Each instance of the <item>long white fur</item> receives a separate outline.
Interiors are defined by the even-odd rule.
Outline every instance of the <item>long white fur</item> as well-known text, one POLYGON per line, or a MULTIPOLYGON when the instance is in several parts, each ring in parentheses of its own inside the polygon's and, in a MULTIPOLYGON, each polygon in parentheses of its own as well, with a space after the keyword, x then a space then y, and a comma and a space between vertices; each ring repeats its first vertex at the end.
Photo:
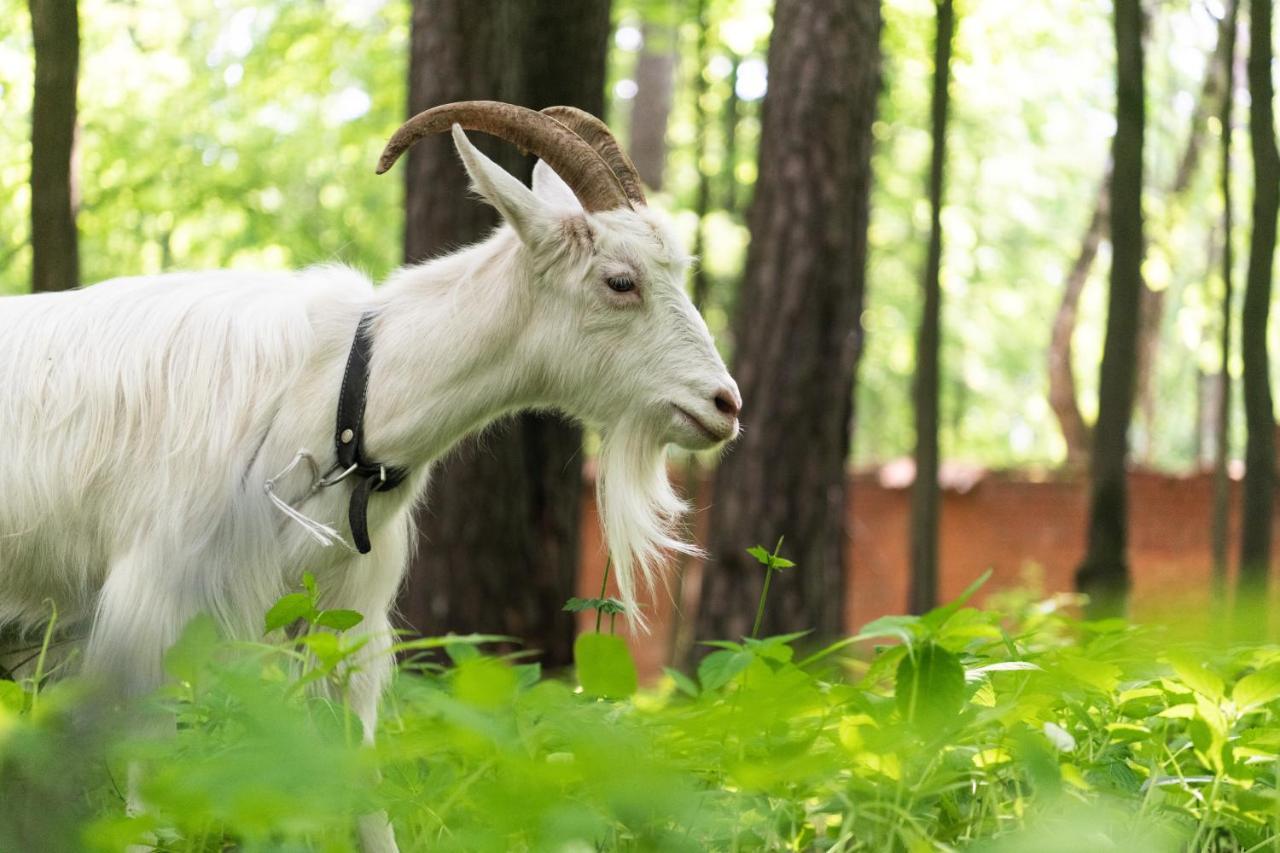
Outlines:
MULTIPOLYGON (((214 272, 120 279, 76 292, 0 299, 0 524, 0 628, 30 630, 47 618, 50 598, 63 618, 90 627, 86 670, 132 694, 159 683, 162 654, 191 616, 207 611, 233 636, 258 637, 264 611, 307 570, 314 572, 327 605, 358 609, 373 640, 352 688, 354 704, 372 737, 379 693, 391 672, 389 615, 412 547, 410 513, 435 461, 464 436, 509 413, 534 407, 559 410, 601 428, 600 495, 606 538, 624 601, 634 614, 638 588, 652 582, 664 552, 684 547, 673 531, 683 507, 665 477, 664 446, 674 441, 695 448, 715 444, 672 412, 674 403, 731 436, 737 422, 715 411, 714 395, 735 387, 683 288, 687 260, 665 218, 645 208, 586 215, 558 177, 539 163, 533 192, 481 155, 455 127, 455 142, 477 191, 500 211, 506 222, 483 242, 442 258, 396 271, 379 289, 352 269, 331 265, 289 274, 214 272), (328 464, 338 391, 356 322, 369 309, 376 311, 366 422, 368 455, 411 470, 407 485, 370 501, 371 555, 323 547, 270 504, 263 487, 304 448, 328 464), (641 294, 632 303, 607 288, 605 278, 633 276, 641 294)), ((347 533, 348 486, 325 489, 301 506, 307 515, 347 533)), ((277 484, 286 501, 303 497, 311 481, 301 467, 277 484)))

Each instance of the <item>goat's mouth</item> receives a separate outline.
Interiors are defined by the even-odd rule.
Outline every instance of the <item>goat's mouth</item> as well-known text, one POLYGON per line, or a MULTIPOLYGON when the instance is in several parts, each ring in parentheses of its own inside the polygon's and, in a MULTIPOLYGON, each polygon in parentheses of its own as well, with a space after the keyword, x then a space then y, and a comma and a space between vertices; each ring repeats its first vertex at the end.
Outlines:
POLYGON ((679 421, 693 428, 694 432, 706 440, 709 446, 722 443, 733 437, 734 432, 733 423, 726 428, 714 429, 697 416, 681 406, 673 403, 672 407, 679 421))

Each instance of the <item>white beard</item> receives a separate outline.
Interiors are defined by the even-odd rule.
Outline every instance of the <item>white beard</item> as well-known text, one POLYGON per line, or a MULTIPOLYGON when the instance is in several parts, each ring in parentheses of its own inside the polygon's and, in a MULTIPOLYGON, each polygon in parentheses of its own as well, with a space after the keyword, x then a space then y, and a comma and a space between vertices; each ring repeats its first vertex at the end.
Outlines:
POLYGON ((604 435, 598 458, 597 498, 609 553, 621 599, 632 626, 645 631, 646 620, 636 603, 638 589, 651 593, 658 578, 665 578, 662 572, 671 552, 695 556, 702 555, 697 547, 679 538, 679 525, 688 505, 674 492, 667 475, 665 445, 659 429, 639 418, 616 426, 604 435))

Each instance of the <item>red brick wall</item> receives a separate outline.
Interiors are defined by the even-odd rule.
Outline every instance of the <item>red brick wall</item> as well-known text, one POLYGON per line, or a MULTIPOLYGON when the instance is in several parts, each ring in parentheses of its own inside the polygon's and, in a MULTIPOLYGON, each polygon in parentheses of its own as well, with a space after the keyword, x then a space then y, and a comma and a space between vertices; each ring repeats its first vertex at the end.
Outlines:
MULTIPOLYGON (((978 598, 979 603, 993 592, 1025 585, 1038 577, 1044 594, 1073 590, 1073 573, 1083 553, 1087 506, 1087 478, 1034 482, 1014 474, 988 474, 966 493, 947 491, 943 495, 940 538, 940 582, 943 601, 955 596, 989 567, 994 574, 978 598)), ((1130 552, 1133 575, 1133 609, 1137 616, 1153 612, 1172 599, 1207 593, 1210 574, 1210 514, 1213 488, 1211 475, 1176 477, 1135 471, 1130 477, 1130 552)), ((851 498, 848 512, 850 584, 845 608, 847 625, 851 631, 882 614, 904 612, 907 591, 909 491, 881 486, 875 475, 851 476, 851 498)), ((643 672, 655 673, 664 661, 671 631, 671 597, 660 591, 651 610, 651 636, 631 639, 643 672)), ((579 595, 597 595, 604 557, 594 505, 589 496, 584 502, 583 568, 579 595)), ((1235 551, 1237 491, 1233 494, 1232 555, 1235 551)))

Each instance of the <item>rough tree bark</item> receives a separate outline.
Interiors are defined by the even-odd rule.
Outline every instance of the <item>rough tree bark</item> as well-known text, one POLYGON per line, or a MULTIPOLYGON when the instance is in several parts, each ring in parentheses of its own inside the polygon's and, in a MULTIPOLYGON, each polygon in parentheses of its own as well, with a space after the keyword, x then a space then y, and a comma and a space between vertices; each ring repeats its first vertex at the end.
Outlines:
MULTIPOLYGON (((483 631, 510 634, 541 650, 544 665, 557 666, 571 661, 574 621, 561 607, 574 590, 578 559, 581 482, 581 436, 578 428, 549 415, 523 415, 469 441, 433 471, 428 503, 418 520, 422 541, 400 604, 408 625, 424 633, 483 631)), ((470 98, 498 99, 538 108, 554 104, 572 104, 598 115, 603 114, 605 58, 610 29, 609 0, 527 4, 512 0, 482 4, 458 0, 415 0, 411 44, 410 113, 444 102, 470 98)), ((411 262, 482 237, 495 220, 490 209, 468 199, 466 179, 446 134, 424 141, 410 151, 406 182, 406 259, 411 262)), ((527 181, 533 162, 507 146, 474 134, 487 153, 527 181)))
POLYGON ((1213 560, 1213 592, 1215 601, 1219 606, 1226 601, 1228 565, 1228 533, 1230 485, 1228 471, 1230 440, 1230 414, 1233 384, 1230 375, 1230 360, 1232 333, 1232 308, 1234 293, 1233 215, 1231 181, 1236 36, 1239 0, 1227 0, 1223 37, 1226 43, 1223 52, 1223 93, 1219 112, 1221 131, 1220 187, 1222 202, 1221 274, 1223 285, 1220 338, 1221 349, 1215 417, 1214 456, 1214 490, 1211 526, 1211 537, 1213 560))
POLYGON ((1269 376, 1267 336, 1277 224, 1277 206, 1280 201, 1280 157, 1277 153, 1273 114, 1272 55, 1272 0, 1250 0, 1250 50, 1247 69, 1250 94, 1250 136, 1254 162, 1255 186, 1252 210, 1252 234, 1242 315, 1243 386, 1247 432, 1241 527, 1240 576, 1242 598, 1257 596, 1260 604, 1269 571, 1272 536, 1272 512, 1276 474, 1275 423, 1269 376))
POLYGON ((769 57, 769 88, 764 101, 759 177, 748 222, 752 238, 734 322, 734 373, 745 399, 745 430, 718 467, 710 519, 710 560, 705 569, 699 612, 700 637, 733 637, 749 632, 763 579, 760 567, 743 549, 787 535, 785 553, 799 564, 774 579, 763 628, 768 633, 809 627, 828 637, 842 631, 846 583, 844 562, 846 486, 845 464, 849 447, 854 372, 861 346, 860 315, 864 290, 872 123, 879 89, 880 6, 877 0, 835 0, 821 4, 778 0, 769 57))
POLYGON ((923 307, 917 339, 914 390, 916 443, 915 450, 915 478, 912 486, 910 533, 911 577, 908 606, 912 613, 922 613, 936 606, 938 593, 939 449, 938 445, 941 314, 940 270, 942 254, 941 212, 944 188, 950 61, 954 30, 954 6, 952 0, 939 0, 936 4, 936 22, 933 89, 931 111, 932 150, 929 183, 931 219, 923 286, 923 307))
POLYGON ((78 240, 75 220, 78 202, 73 167, 73 155, 77 114, 76 98, 79 60, 79 26, 76 0, 29 0, 35 57, 32 129, 31 206, 32 292, 65 290, 79 286, 78 240))
POLYGON ((1126 467, 1136 365, 1139 302, 1142 289, 1141 266, 1144 247, 1142 209, 1144 123, 1143 18, 1140 0, 1115 0, 1114 24, 1117 55, 1117 125, 1112 147, 1113 174, 1111 184, 1110 213, 1112 259, 1106 336, 1100 374, 1099 415, 1094 431, 1091 464, 1091 496, 1086 555, 1076 574, 1077 587, 1090 595, 1089 615, 1100 616, 1122 613, 1130 583, 1127 556, 1127 496, 1126 467))
POLYGON ((643 27, 643 45, 635 69, 636 94, 631 106, 629 151, 636 168, 645 184, 655 190, 662 190, 667 152, 666 136, 674 91, 676 63, 677 58, 676 37, 671 27, 645 23, 643 27))

